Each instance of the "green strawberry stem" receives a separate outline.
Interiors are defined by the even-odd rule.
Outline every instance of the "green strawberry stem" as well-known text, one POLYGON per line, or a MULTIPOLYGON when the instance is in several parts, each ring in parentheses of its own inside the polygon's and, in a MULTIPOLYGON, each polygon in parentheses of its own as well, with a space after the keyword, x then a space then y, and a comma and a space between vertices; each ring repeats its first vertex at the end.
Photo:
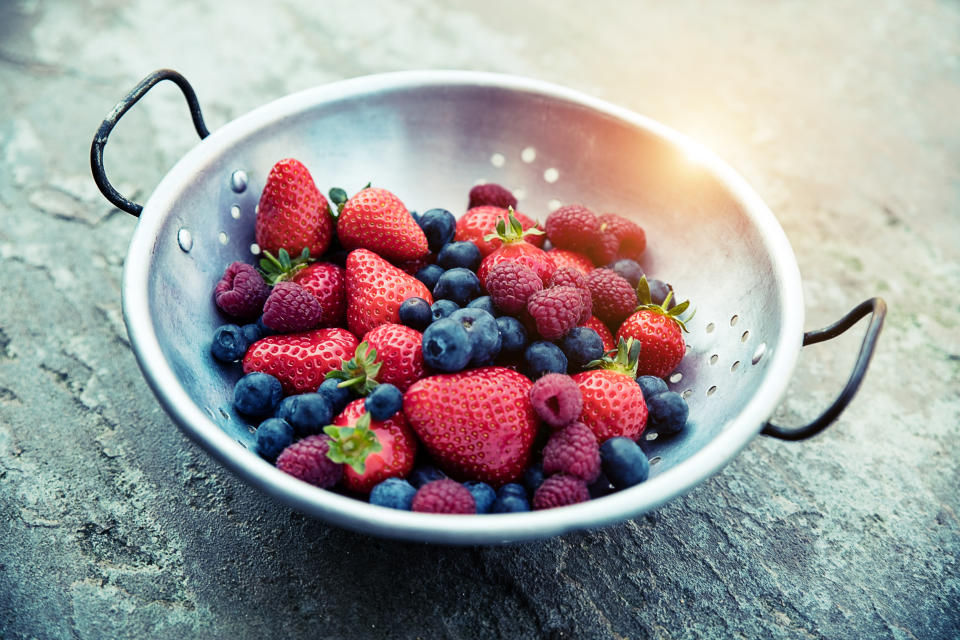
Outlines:
POLYGON ((508 222, 502 218, 497 221, 494 232, 486 235, 483 239, 488 242, 495 239, 499 239, 505 244, 519 242, 525 240, 525 236, 540 235, 544 235, 544 232, 534 227, 526 230, 523 229, 522 225, 515 216, 513 208, 509 207, 508 222))
POLYGON ((646 310, 666 316, 678 324, 678 325, 684 332, 689 333, 685 323, 690 321, 695 316, 695 310, 692 310, 689 316, 683 317, 684 312, 686 312, 690 305, 689 300, 680 303, 671 307, 669 305, 673 292, 671 289, 661 305, 653 303, 648 283, 645 276, 642 276, 636 288, 637 295, 639 304, 635 311, 646 310))
POLYGON ((354 357, 349 360, 344 360, 340 369, 331 371, 326 374, 326 378, 343 380, 338 384, 338 388, 351 388, 358 396, 367 396, 377 385, 376 377, 383 363, 377 361, 377 351, 366 342, 362 342, 357 346, 354 357))
POLYGON ((323 428, 324 433, 331 437, 332 441, 328 446, 327 457, 335 463, 349 464, 358 474, 363 474, 365 470, 365 463, 368 456, 382 450, 382 446, 375 432, 370 429, 371 419, 369 412, 364 412, 353 426, 344 426, 328 425, 323 428))
POLYGON ((603 369, 615 371, 631 377, 636 377, 641 343, 633 338, 624 339, 620 338, 616 351, 612 350, 599 359, 587 363, 586 369, 603 369))
POLYGON ((296 259, 291 259, 289 253, 283 248, 279 249, 277 257, 265 250, 261 253, 264 257, 259 260, 259 271, 269 285, 274 285, 282 281, 289 280, 312 261, 309 249, 305 246, 300 254, 296 259))
POLYGON ((334 218, 338 217, 345 205, 348 199, 348 195, 344 189, 337 187, 335 187, 330 189, 328 193, 329 199, 336 207, 336 213, 331 208, 330 213, 334 218))

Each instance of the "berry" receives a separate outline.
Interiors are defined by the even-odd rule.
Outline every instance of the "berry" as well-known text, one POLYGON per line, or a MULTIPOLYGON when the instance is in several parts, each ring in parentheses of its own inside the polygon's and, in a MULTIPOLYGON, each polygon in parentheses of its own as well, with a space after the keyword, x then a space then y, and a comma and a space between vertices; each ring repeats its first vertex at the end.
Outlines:
POLYGON ((531 380, 535 380, 549 373, 567 373, 567 359, 561 349, 552 343, 544 341, 537 341, 530 344, 524 352, 524 359, 523 368, 524 372, 531 380))
POLYGON ((260 339, 265 335, 258 323, 251 323, 242 326, 241 330, 248 345, 251 345, 260 339))
POLYGON ((634 260, 627 258, 622 258, 610 263, 607 268, 615 272, 629 282, 631 286, 635 288, 644 274, 642 267, 634 260))
POLYGON ((515 314, 525 309, 530 296, 543 289, 543 283, 539 276, 529 267, 518 262, 506 261, 493 266, 487 275, 485 286, 495 306, 505 313, 515 314))
POLYGON ((470 491, 460 483, 449 479, 441 479, 429 483, 420 488, 415 495, 412 504, 412 510, 416 512, 454 514, 476 514, 476 503, 470 491))
POLYGON ((633 339, 642 345, 640 352, 637 371, 639 375, 651 375, 663 378, 671 373, 681 361, 686 350, 682 331, 686 331, 685 322, 692 316, 684 317, 689 300, 667 309, 670 293, 662 306, 652 302, 646 279, 642 277, 637 289, 640 302, 638 310, 624 320, 617 333, 617 339, 633 339))
POLYGON ((469 335, 461 323, 448 317, 434 321, 424 332, 422 342, 422 349, 424 360, 427 366, 439 371, 452 372, 460 371, 467 366, 471 358, 471 343, 469 335))
POLYGON ((437 256, 436 264, 444 269, 465 268, 474 271, 478 268, 482 259, 480 252, 476 245, 470 242, 450 242, 441 248, 437 256))
POLYGON ((579 289, 569 286, 556 286, 534 293, 528 300, 527 309, 536 324, 536 328, 541 337, 548 340, 556 340, 562 337, 576 326, 581 312, 582 297, 579 289))
POLYGON ((265 326, 283 333, 291 333, 305 331, 313 328, 317 325, 322 314, 322 310, 319 301, 303 287, 293 282, 281 282, 274 286, 263 307, 263 321, 265 326))
POLYGON ((596 480, 600 472, 601 462, 597 440, 592 430, 582 422, 573 422, 551 436, 544 448, 543 455, 543 470, 545 474, 566 473, 580 478, 588 484, 596 480))
POLYGON ((581 326, 593 329, 600 337, 603 344, 603 350, 605 354, 617 348, 617 344, 612 334, 605 324, 595 316, 591 316, 586 322, 581 323, 581 326))
POLYGON ((530 505, 525 495, 523 496, 510 494, 503 496, 498 496, 491 507, 491 513, 504 513, 525 512, 530 511, 530 505))
POLYGON ((613 233, 597 233, 595 241, 588 251, 588 254, 593 263, 600 265, 607 264, 616 258, 619 247, 619 241, 613 233))
POLYGON ((617 328, 623 320, 632 313, 637 306, 637 295, 634 289, 626 279, 609 269, 602 268, 594 270, 587 275, 587 284, 592 296, 592 314, 611 327, 617 328))
POLYGON ((549 373, 536 380, 531 388, 530 397, 534 410, 541 419, 555 429, 561 428, 574 422, 580 415, 582 408, 582 397, 578 386, 571 377, 558 373, 549 373))
POLYGON ((448 317, 461 307, 459 305, 451 300, 441 299, 434 302, 431 306, 432 319, 434 322, 440 319, 448 317))
POLYGON ((388 419, 402 409, 403 395, 401 391, 396 386, 386 383, 379 384, 369 393, 364 402, 365 409, 370 413, 372 421, 383 421, 388 419))
POLYGON ((368 332, 363 339, 376 353, 376 361, 380 366, 374 377, 377 382, 395 385, 402 393, 414 382, 425 376, 425 365, 422 350, 422 334, 414 329, 398 324, 384 324, 368 332))
POLYGON ((594 269, 594 265, 590 257, 584 253, 570 251, 563 249, 552 248, 547 252, 558 268, 563 267, 570 267, 576 269, 585 275, 594 269))
POLYGON ((543 283, 549 279, 556 267, 549 255, 537 246, 526 240, 527 236, 534 231, 523 229, 522 225, 515 216, 511 214, 508 221, 498 220, 495 233, 488 234, 487 238, 500 240, 502 245, 484 258, 477 270, 477 275, 482 286, 486 287, 486 279, 491 269, 498 264, 507 261, 515 261, 530 267, 540 278, 543 283))
POLYGON ((476 513, 480 514, 489 512, 497 496, 493 488, 489 485, 483 482, 466 482, 464 485, 474 498, 476 509, 476 513))
POLYGON ((283 386, 283 392, 288 395, 315 391, 329 371, 337 370, 356 350, 357 340, 350 332, 339 328, 326 328, 302 333, 271 336, 262 339, 249 348, 243 360, 243 372, 261 371, 276 377, 283 386))
POLYGON ((469 339, 471 356, 468 366, 474 367, 485 366, 493 363, 501 348, 501 336, 495 318, 483 309, 467 307, 456 311, 449 316, 450 319, 461 324, 466 331, 469 339))
POLYGON ((534 494, 533 501, 533 509, 538 510, 553 508, 588 501, 590 497, 586 483, 581 478, 563 473, 558 473, 547 478, 534 494))
MULTIPOLYGON (((620 257, 637 260, 646 248, 646 239, 644 230, 634 222, 622 216, 615 214, 607 213, 597 216, 600 227, 600 233, 610 234, 616 238, 618 247, 616 252, 620 257)), ((608 261, 599 264, 607 264, 608 261)))
POLYGON ((333 226, 329 211, 328 201, 317 188, 307 168, 296 159, 284 159, 275 164, 269 173, 258 204, 255 226, 255 240, 262 250, 277 254, 282 248, 291 255, 299 255, 305 249, 313 256, 323 255, 330 243, 333 232, 333 226))
POLYGON ((346 265, 347 321, 348 329, 357 336, 362 336, 380 324, 399 323, 399 308, 403 301, 411 297, 420 297, 432 304, 433 300, 431 293, 420 281, 405 273, 376 254, 365 249, 356 249, 349 254, 346 265))
POLYGON ((444 299, 451 300, 461 307, 479 295, 481 290, 480 282, 476 274, 469 269, 458 267, 446 271, 439 278, 433 290, 433 297, 437 299, 444 299))
POLYGON ((648 420, 648 426, 659 434, 664 435, 672 435, 678 433, 684 429, 689 413, 689 409, 687 403, 681 395, 675 392, 668 391, 656 395, 646 401, 649 413, 648 420))
POLYGON ((319 262, 308 265, 293 276, 290 280, 300 285, 316 298, 320 305, 321 312, 317 327, 336 327, 345 325, 346 301, 346 282, 345 271, 341 266, 328 262, 319 262))
POLYGON ((386 420, 380 421, 374 420, 369 412, 365 410, 365 400, 357 399, 352 402, 334 419, 333 424, 324 428, 324 433, 332 438, 330 456, 334 461, 344 463, 342 485, 349 490, 367 495, 374 486, 389 477, 405 477, 412 471, 417 448, 417 440, 410 428, 403 413, 398 411, 386 420))
POLYGON ((330 402, 325 395, 317 393, 305 393, 285 397, 280 403, 276 411, 276 417, 283 420, 292 426, 297 437, 303 437, 320 433, 325 425, 329 424, 333 418, 334 412, 330 402))
POLYGON ((545 476, 542 462, 537 462, 526 469, 523 476, 523 485, 526 489, 528 493, 532 495, 536 490, 544 482, 545 476))
POLYGON ((444 272, 443 268, 435 264, 428 264, 417 271, 415 275, 416 279, 420 281, 431 291, 435 288, 436 284, 440 277, 444 272))
POLYGON ((597 479, 592 483, 588 485, 588 490, 592 499, 600 498, 615 492, 617 490, 612 485, 606 475, 601 471, 597 479))
POLYGON ((220 310, 233 317, 243 320, 250 320, 260 315, 264 303, 269 295, 270 290, 263 278, 252 265, 240 262, 233 262, 227 268, 221 279, 217 284, 214 291, 215 303, 220 310))
POLYGON ((636 438, 643 432, 647 419, 647 410, 642 391, 635 381, 636 362, 640 344, 632 341, 621 341, 614 357, 606 356, 594 365, 601 368, 580 373, 571 376, 580 388, 583 404, 580 420, 592 429, 599 443, 617 435, 636 438))
POLYGON ((660 280, 654 279, 650 279, 648 284, 650 295, 650 301, 654 304, 665 306, 667 305, 667 297, 673 290, 670 285, 660 280))
POLYGON ((475 186, 469 191, 468 209, 473 209, 474 207, 487 206, 499 207, 505 209, 517 207, 517 199, 509 190, 498 184, 492 183, 488 183, 475 186))
POLYGON ((400 322, 405 325, 417 331, 422 332, 433 320, 431 305, 424 298, 412 297, 405 300, 400 306, 398 311, 400 322))
POLYGON ((582 370, 588 363, 603 357, 604 349, 603 341, 597 332, 592 328, 580 326, 572 329, 563 339, 560 345, 568 360, 569 369, 582 370))
POLYGON ((435 254, 429 253, 420 258, 413 260, 405 260, 395 261, 393 264, 409 275, 414 276, 424 267, 434 263, 435 259, 435 254))
POLYGON ((649 403, 649 400, 655 396, 668 391, 668 387, 665 381, 660 377, 648 375, 642 375, 635 378, 644 395, 645 400, 649 403))
POLYGON ((456 220, 452 213, 444 209, 436 208, 424 212, 417 221, 423 231, 426 238, 429 251, 434 252, 440 252, 443 247, 453 239, 456 226, 456 220))
POLYGON ((249 343, 242 328, 233 324, 227 324, 219 327, 215 330, 210 349, 212 356, 221 362, 228 363, 236 362, 241 359, 247 350, 249 343))
POLYGON ((514 482, 503 484, 497 492, 498 497, 514 496, 523 498, 525 501, 527 496, 527 489, 522 485, 514 482))
POLYGON ((496 318, 496 323, 501 336, 501 353, 506 354, 517 354, 521 352, 526 348, 528 341, 528 337, 527 332, 522 323, 512 316, 501 316, 496 318))
POLYGON ((416 490, 407 480, 400 478, 392 477, 386 479, 374 486, 369 495, 370 504, 407 511, 411 510, 412 503, 416 490))
POLYGON ((430 466, 423 466, 415 469, 409 474, 408 479, 415 488, 419 488, 432 481, 442 479, 448 477, 436 467, 430 466))
POLYGON ((466 308, 473 308, 485 311, 495 317, 499 315, 499 313, 495 307, 489 294, 484 296, 480 296, 468 303, 466 308))
POLYGON ((268 327, 263 323, 263 319, 262 314, 257 320, 255 324, 263 337, 274 335, 278 333, 278 332, 268 327))
POLYGON ((599 230, 599 223, 595 214, 585 206, 579 205, 567 205, 557 209, 549 214, 546 219, 545 226, 547 236, 555 248, 579 252, 587 252, 595 245, 599 230))
POLYGON ((586 279, 585 275, 576 268, 564 266, 556 269, 546 285, 548 288, 560 286, 568 286, 578 288, 587 288, 586 279))
MULTIPOLYGON (((485 257, 501 246, 501 240, 497 238, 488 239, 484 238, 495 231, 496 225, 499 220, 507 221, 510 214, 510 209, 487 205, 471 208, 458 219, 455 240, 460 241, 468 241, 476 244, 481 253, 485 257)), ((537 228, 536 222, 520 212, 514 211, 513 214, 521 224, 524 231, 537 228)), ((544 236, 532 235, 528 241, 537 246, 542 246, 544 236)))
POLYGON ((317 393, 326 397, 334 415, 339 414, 352 399, 351 393, 349 387, 340 387, 341 380, 334 378, 326 378, 317 389, 317 393))
POLYGON ((646 455, 635 441, 627 437, 614 437, 603 443, 600 447, 602 469, 612 485, 618 489, 625 489, 645 481, 649 477, 650 465, 646 455))
POLYGON ((272 415, 283 395, 283 389, 280 381, 274 376, 259 372, 253 372, 241 377, 234 387, 233 406, 239 412, 250 416, 263 417, 272 415))
POLYGON ((279 454, 294 441, 294 431, 292 426, 284 420, 277 418, 269 418, 260 424, 255 433, 255 445, 257 453, 267 461, 274 462, 279 454))
POLYGON ((282 471, 312 485, 322 488, 330 488, 339 482, 343 474, 343 465, 332 460, 327 456, 332 439, 326 435, 320 434, 310 436, 290 445, 277 457, 276 466, 282 471))
POLYGON ((346 201, 337 219, 337 235, 343 247, 349 251, 362 248, 372 251, 385 260, 397 261, 416 260, 429 252, 427 239, 422 229, 413 219, 399 198, 385 189, 367 187, 346 201))

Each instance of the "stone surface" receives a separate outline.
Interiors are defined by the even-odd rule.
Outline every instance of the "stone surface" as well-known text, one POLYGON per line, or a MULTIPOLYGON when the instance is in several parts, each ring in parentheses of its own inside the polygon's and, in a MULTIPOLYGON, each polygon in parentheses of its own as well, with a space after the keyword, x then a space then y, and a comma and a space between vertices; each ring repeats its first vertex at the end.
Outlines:
MULTIPOLYGON (((558 11, 556 2, 354 2, 194 3, 78 2, 0 2, 0 421, 0 637, 283 637, 872 638, 960 637, 958 446, 960 425, 960 127, 960 8, 956 3, 906 0, 796 3, 581 3, 558 11), (484 69, 532 76, 574 87, 652 116, 704 142, 742 172, 775 211, 794 247, 803 278, 808 329, 826 325, 862 299, 879 294, 891 305, 885 333, 860 395, 829 431, 809 442, 788 444, 759 437, 721 473, 650 515, 602 530, 502 548, 442 548, 367 538, 299 515, 243 484, 183 437, 162 411, 138 371, 120 315, 120 276, 134 220, 105 203, 89 178, 88 153, 93 132, 113 103, 146 73, 161 66, 179 69, 197 88, 211 129, 284 94, 337 79, 408 67, 484 69)), ((176 88, 160 87, 116 128, 106 161, 122 192, 141 200, 195 140, 176 88)), ((826 346, 806 348, 777 420, 795 425, 827 405, 853 359, 860 335, 849 335, 826 346)))

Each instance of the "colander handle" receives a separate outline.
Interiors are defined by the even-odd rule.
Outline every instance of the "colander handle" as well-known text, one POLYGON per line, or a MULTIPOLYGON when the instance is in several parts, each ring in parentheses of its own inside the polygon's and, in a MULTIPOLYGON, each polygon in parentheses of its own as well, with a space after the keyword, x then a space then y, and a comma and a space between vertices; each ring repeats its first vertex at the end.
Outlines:
POLYGON ((789 428, 778 426, 768 422, 763 429, 762 434, 785 440, 795 441, 812 437, 830 425, 843 411, 855 395, 862 381, 874 352, 886 313, 886 302, 880 298, 872 298, 861 303, 840 320, 825 328, 804 333, 803 346, 828 340, 838 336, 869 314, 871 318, 852 372, 844 388, 832 405, 817 418, 805 426, 789 428))
POLYGON ((201 139, 208 136, 209 132, 204 122, 197 96, 193 88, 181 74, 169 69, 160 69, 148 75, 123 98, 104 119, 95 136, 91 148, 91 168, 95 182, 105 197, 118 208, 138 218, 143 207, 120 194, 107 179, 103 162, 103 151, 111 132, 122 116, 154 86, 164 80, 171 80, 181 89, 187 101, 195 128, 201 139))

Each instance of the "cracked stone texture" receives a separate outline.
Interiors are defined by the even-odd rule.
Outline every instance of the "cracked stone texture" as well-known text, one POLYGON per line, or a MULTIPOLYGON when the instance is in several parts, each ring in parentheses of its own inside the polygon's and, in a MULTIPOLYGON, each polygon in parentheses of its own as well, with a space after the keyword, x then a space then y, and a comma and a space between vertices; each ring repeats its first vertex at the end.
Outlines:
MULTIPOLYGON (((960 638, 958 426, 960 422, 960 127, 960 4, 920 0, 784 3, 588 3, 427 1, 387 2, 168 3, 35 0, 0 4, 0 423, 0 638, 344 637, 803 638, 960 638), (882 294, 891 306, 881 344, 859 396, 830 430, 809 442, 789 444, 758 437, 722 473, 653 513, 606 529, 502 548, 444 548, 367 538, 303 517, 237 480, 179 433, 149 392, 130 350, 120 312, 120 272, 135 220, 107 205, 89 177, 88 154, 93 132, 113 103, 148 72, 161 66, 179 69, 197 88, 211 129, 285 93, 343 78, 408 67, 483 69, 533 76, 573 87, 652 116, 706 143, 746 176, 780 219, 800 262, 809 329, 827 325, 863 298, 882 294)), ((141 200, 195 141, 176 89, 160 86, 116 128, 107 163, 120 191, 141 200)), ((852 362, 863 327, 825 347, 806 348, 776 419, 796 425, 826 405, 852 362)))

